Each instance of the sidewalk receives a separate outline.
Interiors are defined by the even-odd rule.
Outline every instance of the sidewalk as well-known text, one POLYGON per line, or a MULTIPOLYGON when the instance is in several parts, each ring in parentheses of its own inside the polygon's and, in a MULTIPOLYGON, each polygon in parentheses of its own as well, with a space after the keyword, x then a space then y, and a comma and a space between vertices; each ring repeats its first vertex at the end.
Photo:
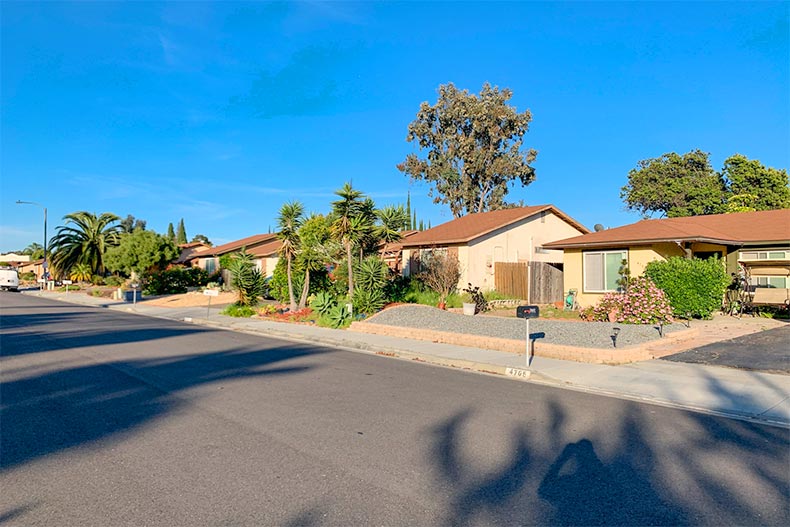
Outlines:
POLYGON ((238 319, 219 315, 220 308, 212 308, 208 318, 206 307, 167 308, 91 297, 84 294, 44 293, 44 297, 52 299, 225 329, 357 350, 380 355, 505 376, 533 382, 738 418, 750 419, 790 428, 790 376, 719 367, 654 360, 617 366, 601 365, 535 357, 527 368, 525 355, 416 340, 256 319, 238 319))

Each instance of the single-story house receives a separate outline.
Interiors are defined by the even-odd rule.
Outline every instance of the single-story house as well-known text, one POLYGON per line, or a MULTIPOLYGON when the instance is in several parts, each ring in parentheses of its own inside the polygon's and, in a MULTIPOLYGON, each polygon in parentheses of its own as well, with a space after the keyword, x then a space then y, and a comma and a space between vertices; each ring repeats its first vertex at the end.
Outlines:
POLYGON ((36 275, 36 280, 43 276, 43 258, 40 259, 26 262, 19 263, 16 267, 19 274, 21 275, 25 273, 32 272, 36 275))
POLYGON ((219 270, 219 257, 228 254, 238 252, 243 248, 254 257, 255 264, 264 276, 271 277, 278 260, 281 243, 276 234, 270 233, 268 234, 258 234, 201 251, 192 255, 185 264, 201 267, 211 274, 219 270))
POLYGON ((10 253, 0 254, 0 262, 16 267, 20 264, 30 262, 31 258, 30 255, 27 255, 15 253, 10 253))
POLYGON ((379 250, 381 257, 391 270, 397 273, 401 273, 403 265, 402 255, 403 247, 403 242, 421 231, 415 230, 407 230, 400 233, 401 239, 396 242, 382 244, 379 250))
POLYGON ((528 276, 527 263, 542 262, 561 268, 563 260, 561 251, 544 248, 548 242, 590 232, 586 227, 552 205, 533 206, 498 210, 489 212, 469 214, 413 235, 402 241, 404 269, 402 274, 407 275, 419 273, 420 262, 435 251, 445 251, 449 254, 457 256, 461 267, 461 278, 458 285, 462 288, 470 283, 484 291, 495 289, 497 263, 521 264, 525 268, 524 277, 528 276))
POLYGON ((751 268, 751 285, 782 288, 790 287, 790 209, 645 220, 631 224, 547 243, 545 248, 564 250, 564 286, 566 290, 577 289, 577 300, 582 307, 596 304, 603 294, 616 290, 622 261, 626 260, 631 276, 641 276, 648 262, 676 256, 706 258, 717 255, 724 260, 728 273, 738 273, 740 263, 751 268), (748 265, 758 261, 766 265, 748 265))
POLYGON ((178 246, 181 252, 178 258, 172 263, 182 265, 191 266, 191 262, 196 261, 196 255, 203 253, 211 249, 211 246, 202 242, 191 242, 184 244, 179 244, 178 246))

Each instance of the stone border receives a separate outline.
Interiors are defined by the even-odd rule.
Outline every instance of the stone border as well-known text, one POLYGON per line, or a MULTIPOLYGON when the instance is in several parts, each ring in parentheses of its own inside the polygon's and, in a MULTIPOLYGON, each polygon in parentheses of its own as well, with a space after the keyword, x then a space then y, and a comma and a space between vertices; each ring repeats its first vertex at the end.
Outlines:
MULTIPOLYGON (((695 328, 668 333, 663 339, 617 349, 587 348, 546 343, 539 340, 535 341, 533 351, 535 355, 548 358, 600 364, 622 364, 653 359, 674 353, 677 351, 653 351, 650 346, 695 337, 699 331, 695 328)), ((357 332, 427 341, 431 342, 486 349, 517 354, 524 354, 526 345, 525 341, 485 336, 455 333, 416 328, 407 328, 367 322, 353 322, 347 330, 357 332)))

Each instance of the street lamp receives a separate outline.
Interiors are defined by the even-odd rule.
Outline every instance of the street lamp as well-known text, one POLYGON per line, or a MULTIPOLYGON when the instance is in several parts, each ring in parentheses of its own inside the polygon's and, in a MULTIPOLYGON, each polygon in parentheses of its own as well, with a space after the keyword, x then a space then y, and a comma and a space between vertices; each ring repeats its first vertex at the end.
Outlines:
POLYGON ((49 279, 47 256, 47 208, 41 204, 36 202, 25 201, 17 200, 15 204, 26 204, 35 205, 43 208, 44 214, 44 241, 43 245, 44 251, 43 266, 43 276, 45 280, 49 279))

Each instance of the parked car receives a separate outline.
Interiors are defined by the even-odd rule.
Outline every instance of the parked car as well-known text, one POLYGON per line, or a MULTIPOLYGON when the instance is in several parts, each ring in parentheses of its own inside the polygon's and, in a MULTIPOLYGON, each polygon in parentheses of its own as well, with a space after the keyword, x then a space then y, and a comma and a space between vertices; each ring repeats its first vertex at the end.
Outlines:
POLYGON ((0 270, 0 290, 18 291, 19 285, 19 277, 18 272, 15 268, 9 267, 2 267, 0 270))

